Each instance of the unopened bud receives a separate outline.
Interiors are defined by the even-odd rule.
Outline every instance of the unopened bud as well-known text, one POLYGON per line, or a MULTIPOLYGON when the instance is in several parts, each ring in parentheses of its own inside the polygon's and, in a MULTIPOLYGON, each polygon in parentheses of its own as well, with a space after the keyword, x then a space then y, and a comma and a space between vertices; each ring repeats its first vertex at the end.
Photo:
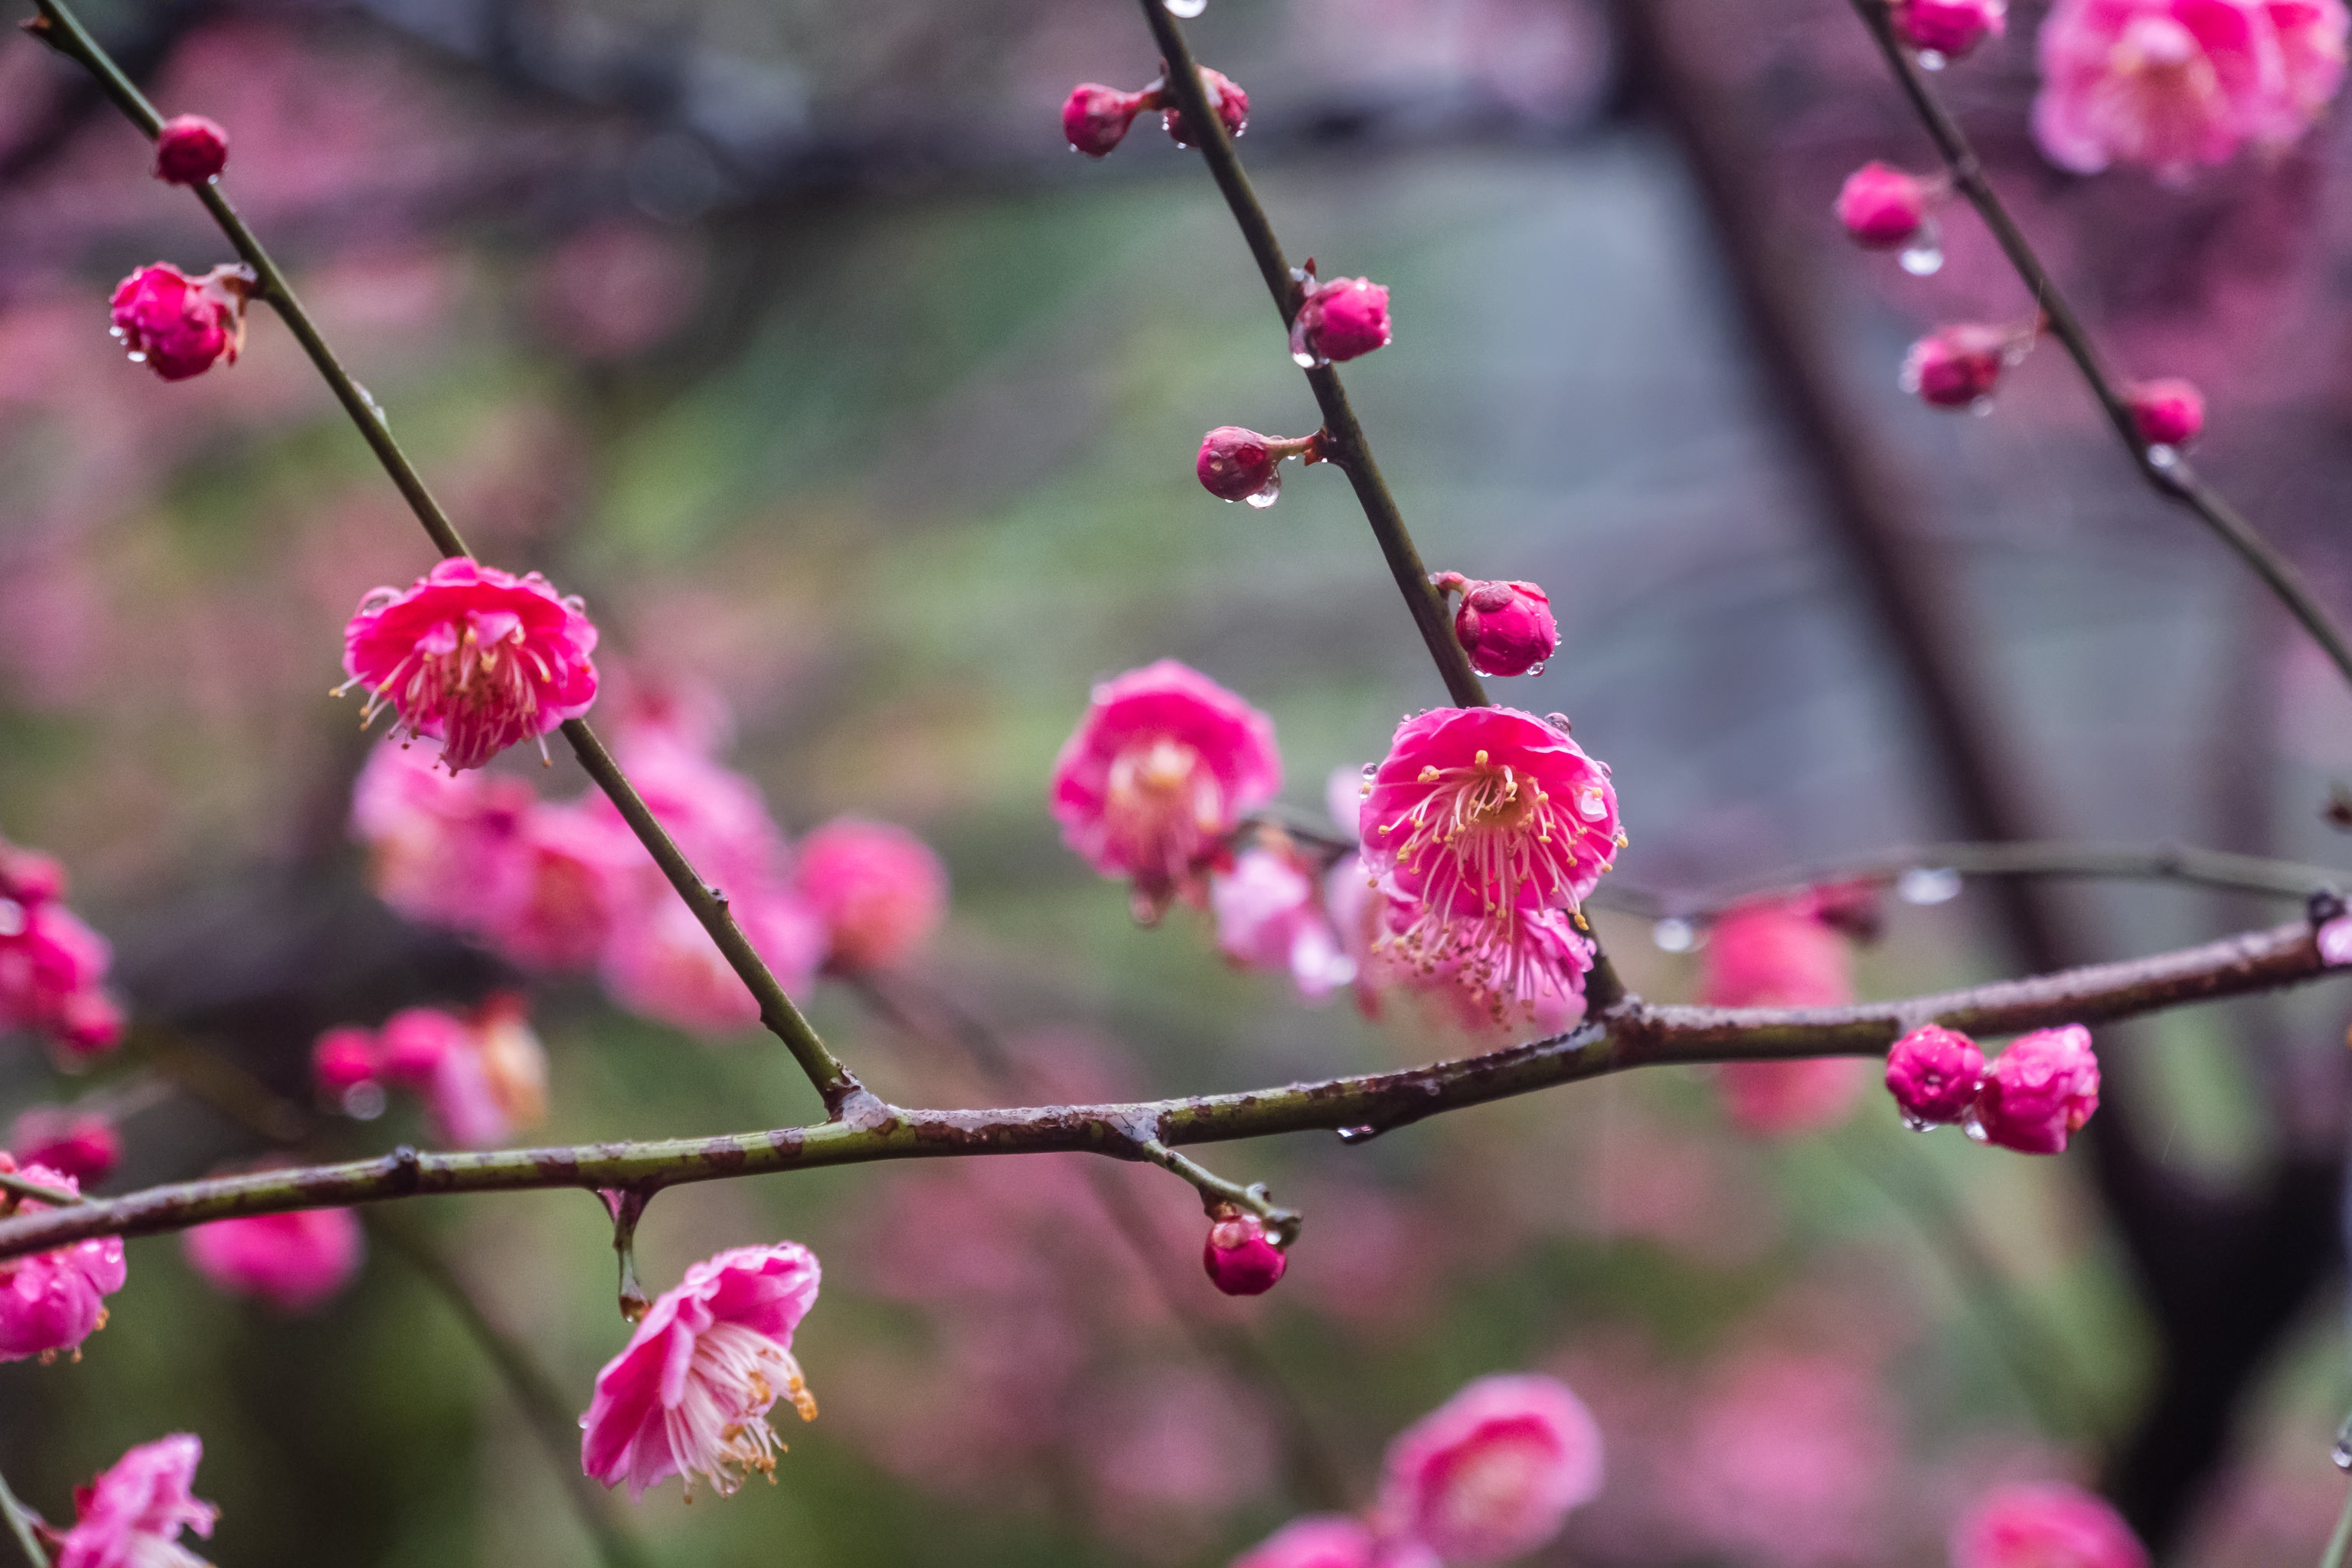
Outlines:
POLYGON ((1933 407, 1966 409, 1991 395, 2004 369, 2031 343, 2011 329, 1965 323, 1939 328, 1916 342, 1910 351, 1902 372, 1901 384, 1933 407))
POLYGON ((2126 399, 2135 426, 2142 439, 2150 444, 2179 447, 2197 438, 2204 423, 2204 400, 2197 386, 2183 378, 2170 377, 2138 384, 2131 388, 2126 399))
POLYGON ((315 1082, 329 1097, 339 1100, 349 1089, 375 1079, 380 1070, 378 1048, 373 1035, 364 1028, 348 1026, 327 1030, 313 1046, 312 1067, 315 1082))
POLYGON ((251 268, 234 263, 193 279, 166 262, 141 268, 120 283, 110 300, 113 329, 134 363, 145 363, 165 381, 183 380, 203 373, 217 362, 234 363, 242 347, 247 303, 257 281, 251 268))
POLYGON ((1149 92, 1127 92, 1097 83, 1084 83, 1073 89, 1063 109, 1062 121, 1065 133, 1074 150, 1095 158, 1106 157, 1123 140, 1137 115, 1150 105, 1153 95, 1149 92))
POLYGON ((1479 675, 1504 678, 1539 673, 1559 645, 1559 631, 1546 594, 1538 585, 1527 582, 1467 580, 1459 574, 1444 573, 1432 577, 1433 584, 1444 593, 1461 592, 1463 600, 1454 620, 1455 636, 1479 675))
POLYGON ((204 116, 182 115, 163 122, 156 136, 154 177, 172 184, 193 186, 209 182, 224 170, 228 152, 228 138, 223 127, 204 116))
POLYGON ((2000 37, 2005 30, 2006 0, 1898 0, 1892 16, 1896 32, 1917 49, 1930 51, 1945 58, 1957 59, 1970 52, 1987 37, 2000 37))
POLYGON ((2017 1039, 1989 1067, 1981 1092, 1966 1124, 1972 1138, 2022 1152, 2045 1154, 2063 1152, 2071 1134, 2080 1130, 2095 1111, 2099 1100, 2100 1073, 2088 1030, 2078 1024, 2032 1032, 2017 1039))
POLYGON ((1853 171, 1843 184, 1833 208, 1840 222, 1857 244, 1870 249, 1885 249, 1903 245, 1917 234, 1927 215, 1928 191, 1926 184, 1916 175, 1874 160, 1853 171))
POLYGON ((1985 1077, 1985 1059, 1979 1048, 1966 1035, 1935 1025, 1926 1025, 1902 1037, 1890 1050, 1884 1079, 1907 1126, 1916 1130, 1959 1121, 1979 1096, 1985 1077))
MULTIPOLYGON (((1200 75, 1204 95, 1213 104, 1229 137, 1238 137, 1245 132, 1249 102, 1244 90, 1217 70, 1202 67, 1200 75)), ((1173 94, 1163 89, 1159 96, 1161 103, 1163 129, 1181 148, 1198 144, 1181 110, 1176 105, 1173 94)))
POLYGON ((1310 265, 1301 277, 1306 294, 1292 327, 1293 359, 1307 366, 1351 360, 1387 345, 1392 340, 1388 289, 1365 278, 1341 278, 1324 282, 1314 278, 1310 265))
POLYGON ((1196 475, 1208 492, 1229 503, 1244 500, 1255 508, 1270 507, 1278 497, 1281 483, 1280 462, 1295 456, 1308 463, 1322 460, 1320 434, 1296 439, 1273 437, 1239 426, 1220 426, 1207 433, 1196 458, 1196 475))
POLYGON ((1221 1292, 1234 1296, 1259 1295, 1272 1288, 1286 1269, 1286 1255, 1268 1237, 1260 1217, 1230 1205, 1221 1205, 1204 1247, 1203 1260, 1207 1275, 1221 1292))

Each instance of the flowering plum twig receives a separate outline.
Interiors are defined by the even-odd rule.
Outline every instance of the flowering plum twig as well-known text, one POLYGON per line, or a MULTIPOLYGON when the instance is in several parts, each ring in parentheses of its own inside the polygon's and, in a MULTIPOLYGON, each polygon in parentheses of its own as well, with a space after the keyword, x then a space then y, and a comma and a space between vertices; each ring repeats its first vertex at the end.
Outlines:
MULTIPOLYGON (((734 921, 724 890, 705 883, 583 719, 565 721, 562 729, 582 767, 610 799, 757 1001, 761 1022, 785 1044, 833 1116, 865 1090, 851 1072, 830 1051, 734 921)), ((286 321, 445 557, 469 556, 467 545, 388 430, 383 411, 337 359, 270 256, 236 211, 215 180, 191 187, 259 280, 257 291, 286 321)), ((152 140, 163 126, 163 117, 60 0, 35 0, 42 15, 26 25, 33 35, 89 68, 122 112, 152 140)))
POLYGON ((1204 1209, 1213 1213, 1222 1205, 1231 1205, 1257 1215, 1283 1248, 1294 1243, 1303 1224, 1303 1215, 1273 1204, 1264 1183, 1244 1186, 1221 1177, 1153 1137, 1136 1138, 1133 1147, 1141 1158, 1166 1170, 1192 1184, 1202 1195, 1204 1209))
POLYGON ((1881 1054, 1902 1034, 1929 1021, 1977 1036, 2001 1036, 2066 1024, 2088 1024, 2306 983, 2336 972, 2322 956, 2307 920, 2150 957, 2094 965, 1936 994, 1842 1007, 1777 1009, 1649 1005, 1632 996, 1572 1031, 1543 1040, 1408 1069, 1222 1094, 1122 1104, 940 1110, 893 1107, 866 1093, 828 1123, 718 1137, 479 1152, 424 1153, 405 1147, 377 1160, 260 1172, 170 1185, 0 1220, 0 1259, 51 1249, 89 1237, 154 1235, 219 1218, 443 1194, 564 1188, 657 1190, 667 1185, 883 1160, 1067 1152, 1137 1160, 1148 1136, 1171 1148, 1307 1131, 1391 1130, 1435 1114, 1641 1067, 1881 1054))
POLYGON ((2297 569, 2259 534, 2248 521, 2194 472, 2182 454, 2143 437, 2126 397, 2105 365, 2086 330, 1990 183, 1981 163, 1959 124, 1933 95, 1917 66, 1895 33, 1888 0, 1850 0, 1946 163, 1954 184, 1976 208, 2043 313, 2048 330, 2063 344, 2147 482, 2160 495, 2188 508, 2240 555, 2352 682, 2352 642, 2316 600, 2297 569))

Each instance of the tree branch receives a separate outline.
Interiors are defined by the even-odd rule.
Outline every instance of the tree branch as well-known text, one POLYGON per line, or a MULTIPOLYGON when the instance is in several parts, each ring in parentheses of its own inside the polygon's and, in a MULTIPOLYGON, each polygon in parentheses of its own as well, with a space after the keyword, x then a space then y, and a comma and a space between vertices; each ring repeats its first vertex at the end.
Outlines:
POLYGON ((1830 1009, 1727 1009, 1649 1005, 1633 997, 1564 1036, 1420 1068, 1231 1093, 1125 1104, 940 1110, 892 1107, 866 1093, 828 1123, 710 1138, 479 1152, 422 1153, 405 1146, 377 1161, 259 1172, 167 1186, 0 1220, 0 1260, 101 1235, 138 1236, 181 1229, 205 1220, 443 1194, 562 1188, 657 1190, 665 1186, 824 1166, 908 1159, 1074 1151, 1134 1160, 1145 1137, 1172 1147, 1309 1131, 1399 1128, 1429 1116, 1639 1067, 1880 1053, 1903 1032, 1928 1021, 1988 1037, 2073 1022, 2090 1023, 2305 983, 2329 973, 2305 921, 2184 950, 1925 996, 1830 1009))

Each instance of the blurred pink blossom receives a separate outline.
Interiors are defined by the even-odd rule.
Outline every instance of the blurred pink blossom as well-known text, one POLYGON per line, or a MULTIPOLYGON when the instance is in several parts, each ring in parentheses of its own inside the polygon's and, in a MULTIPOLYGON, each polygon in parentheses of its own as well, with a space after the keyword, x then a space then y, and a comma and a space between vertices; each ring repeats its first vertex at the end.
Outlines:
POLYGON ((209 1539, 219 1510, 192 1495, 194 1476, 202 1456, 202 1441, 192 1434, 175 1434, 132 1448, 76 1495, 77 1522, 58 1538, 56 1568, 203 1568, 203 1562, 179 1542, 184 1528, 209 1539))
POLYGON ((2064 1482, 2005 1485, 1984 1496, 1955 1527, 1950 1542, 1952 1568, 2148 1568, 2148 1554, 2116 1510, 2104 1500, 2064 1482))
POLYGON ((1220 949, 1242 967, 1289 973, 1302 995, 1318 1001, 1356 978, 1357 964, 1344 951, 1322 904, 1318 868, 1286 844, 1280 847, 1252 847, 1235 857, 1231 869, 1211 873, 1210 903, 1216 921, 1220 949))
POLYGON ((9 1137, 9 1151, 24 1165, 42 1165, 89 1184, 103 1181, 120 1161, 121 1151, 121 1139, 112 1122, 102 1113, 37 1104, 22 1111, 16 1119, 9 1137))
POLYGON ((1593 1499, 1602 1485, 1601 1434, 1587 1407, 1567 1385, 1549 1376, 1519 1374, 1479 1378, 1393 1439, 1385 1460, 1379 1512, 1387 1531, 1423 1542, 1448 1564, 1496 1563, 1531 1552, 1554 1538, 1570 1510, 1593 1499))
POLYGON ((144 363, 165 382, 185 380, 207 371, 216 363, 236 363, 244 342, 247 302, 256 280, 250 267, 226 263, 199 277, 191 277, 169 263, 159 262, 138 268, 118 285, 110 300, 113 334, 122 341, 132 363, 144 363))
POLYGON ((121 1039, 123 1024, 121 1013, 101 989, 110 964, 110 945, 60 902, 66 887, 63 870, 52 858, 17 849, 0 839, 0 1030, 23 1029, 41 1033, 68 1062, 110 1050, 121 1039))
MULTIPOLYGON (((0 1261, 0 1363, 40 1356, 45 1362, 61 1351, 72 1351, 107 1321, 103 1298, 121 1289, 127 1278, 123 1247, 119 1236, 80 1241, 58 1249, 0 1261)), ((52 1190, 79 1194, 79 1183, 69 1174, 39 1165, 19 1166, 12 1155, 0 1152, 0 1173, 11 1173, 52 1190)), ((40 1213, 52 1205, 32 1199, 0 1194, 0 1214, 40 1213)))
MULTIPOLYGON (((665 884, 659 894, 625 906, 616 916, 599 973, 614 1002, 646 1017, 706 1037, 719 1037, 747 1030, 761 1018, 757 1001, 693 913, 665 884)), ((786 888, 739 887, 730 891, 730 910, 746 939, 788 993, 804 990, 824 960, 826 941, 824 921, 805 901, 786 888)))
POLYGON ((798 847, 795 873, 797 890, 824 922, 828 940, 827 969, 845 974, 894 966, 929 937, 947 911, 947 874, 937 855, 920 838, 900 826, 846 816, 834 819, 809 835, 798 847))
POLYGON ((544 1120, 548 1070, 543 1048, 526 1021, 526 1004, 519 995, 493 994, 465 1018, 429 1005, 404 1009, 387 1020, 369 1053, 364 1031, 345 1027, 328 1032, 314 1047, 313 1068, 321 1088, 334 1099, 373 1077, 421 1095, 436 1138, 457 1148, 488 1148, 544 1120))
POLYGON ((184 1247, 190 1265, 215 1289, 228 1294, 257 1296, 285 1312, 307 1312, 338 1293, 359 1270, 365 1248, 359 1219, 348 1208, 323 1208, 222 1220, 200 1226, 184 1233, 184 1247))
POLYGON ((1726 1364, 1697 1408, 1682 1471, 1671 1478, 1688 1522, 1715 1552, 1764 1568, 1856 1568, 1883 1562, 1885 1505, 1901 1441, 1896 1423, 1875 1380, 1864 1370, 1828 1356, 1762 1351, 1726 1364))
POLYGON ((1717 1079, 1727 1116, 1743 1130, 1764 1137, 1783 1137, 1821 1131, 1841 1124, 1853 1110, 1869 1079, 1869 1063, 1858 1058, 1828 1058, 1778 1061, 1750 1061, 1727 1064, 1718 1069, 1717 1079))
POLYGON ((215 122, 200 115, 182 114, 164 121, 156 133, 154 176, 168 183, 187 185, 202 184, 220 174, 226 164, 229 149, 226 132, 215 122))
POLYGON ((618 359, 643 353, 673 337, 693 314, 701 298, 707 268, 704 251, 694 237, 632 224, 604 223, 572 235, 541 261, 533 281, 533 308, 542 330, 565 350, 584 359, 618 359))

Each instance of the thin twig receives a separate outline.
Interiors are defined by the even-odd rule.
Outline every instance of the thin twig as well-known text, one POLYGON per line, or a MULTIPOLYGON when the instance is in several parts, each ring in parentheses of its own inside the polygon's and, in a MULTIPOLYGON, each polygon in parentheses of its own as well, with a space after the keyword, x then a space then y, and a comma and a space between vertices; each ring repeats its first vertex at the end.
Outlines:
POLYGON ((1928 1021, 1986 1037, 2074 1022, 2095 1024, 2166 1008, 2302 984, 2335 972, 2319 955, 2310 922, 2301 921, 2149 958, 2086 967, 1932 995, 1835 1008, 1727 1009, 1646 1005, 1634 997, 1564 1036, 1420 1068, 1240 1092, 1122 1104, 940 1110, 892 1107, 867 1094, 828 1123, 709 1138, 481 1152, 421 1153, 409 1148, 375 1161, 261 1172, 183 1184, 0 1221, 0 1258, 46 1250, 94 1235, 152 1235, 217 1218, 460 1192, 659 1187, 806 1168, 903 1159, 1076 1151, 1130 1160, 1142 1135, 1173 1147, 1308 1131, 1398 1128, 1436 1114, 1640 1067, 1880 1054, 1903 1032, 1928 1021))
POLYGON ((1895 33, 1887 0, 1850 0, 1944 160, 1955 184, 1978 210, 2084 379, 2145 480, 2160 495, 2189 509, 2241 556, 2352 682, 2352 644, 2317 601, 2295 567, 2258 534, 2247 520, 2196 475, 2183 456, 2143 439, 2123 392, 2106 367, 2080 320, 1990 184, 1980 162, 1958 123, 1931 93, 1919 68, 1895 33))
MULTIPOLYGON (((73 1205, 89 1201, 77 1194, 31 1181, 13 1173, 0 1173, 0 1193, 5 1193, 16 1199, 28 1199, 57 1206, 73 1205)), ((4 1205, 13 1209, 14 1204, 4 1205)))
POLYGON ((0 1477, 0 1517, 4 1517, 10 1535, 31 1568, 50 1568, 51 1560, 34 1531, 34 1524, 37 1516, 16 1498, 4 1477, 0 1477))
POLYGON ((2319 1568, 2346 1568, 2347 1562, 2352 1562, 2352 1495, 2348 1495, 2321 1561, 2319 1568))
POLYGON ((382 1214, 366 1216, 371 1234, 402 1258, 453 1313, 500 1379, 548 1458, 579 1520, 608 1568, 645 1568, 647 1561, 641 1548, 610 1516, 606 1497, 580 1469, 576 1420, 563 1397, 515 1337, 496 1326, 438 1251, 404 1224, 382 1214))
MULTIPOLYGON (((833 1116, 861 1090, 856 1079, 830 1052, 732 919, 724 892, 705 883, 583 719, 565 722, 563 732, 583 769, 609 797, 758 1002, 761 1021, 783 1041, 833 1116)), ((215 181, 195 187, 195 193, 260 282, 260 292, 289 327, 445 558, 471 554, 465 542, 388 429, 383 411, 334 355, 282 273, 215 181)), ((42 14, 34 34, 89 68, 122 112, 152 140, 162 125, 162 116, 60 0, 35 0, 42 14)))

